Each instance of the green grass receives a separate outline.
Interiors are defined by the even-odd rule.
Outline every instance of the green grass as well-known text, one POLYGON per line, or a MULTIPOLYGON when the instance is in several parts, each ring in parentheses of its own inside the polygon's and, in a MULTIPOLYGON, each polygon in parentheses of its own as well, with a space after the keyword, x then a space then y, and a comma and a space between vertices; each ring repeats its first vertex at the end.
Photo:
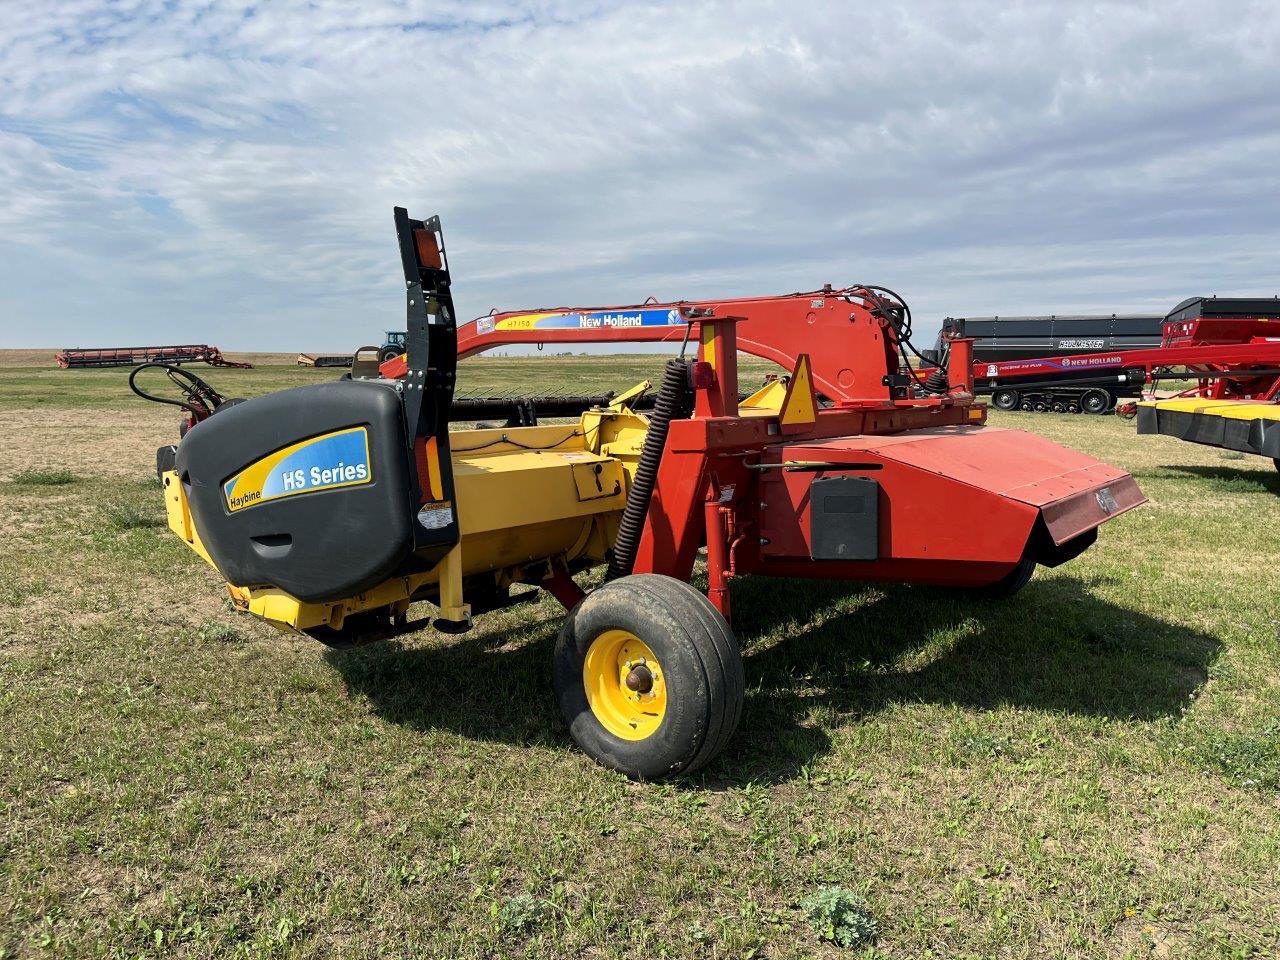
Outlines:
POLYGON ((11 483, 26 486, 65 486, 76 482, 76 475, 69 470, 57 469, 51 470, 25 469, 16 473, 12 478, 11 483))
MULTIPOLYGON (((458 396, 518 394, 535 392, 570 393, 620 392, 643 378, 660 379, 664 357, 658 354, 616 357, 595 355, 569 356, 478 357, 461 362, 458 396)), ((0 411, 9 408, 133 408, 139 402, 126 385, 130 368, 82 369, 66 370, 54 367, 0 367, 0 411)), ((225 397, 248 397, 296 386, 336 379, 342 371, 283 365, 261 365, 253 369, 211 368, 195 363, 184 368, 209 381, 225 397)), ((744 358, 744 383, 765 371, 778 369, 765 361, 744 358)), ((162 373, 153 370, 140 378, 143 388, 159 392, 168 384, 162 373)))
MULTIPOLYGON (((159 492, 148 478, 155 444, 172 433, 172 415, 129 399, 119 372, 0 369, 0 415, 24 427, 0 440, 0 905, 0 957, 188 957, 1274 957, 1280 947, 1280 569, 1280 478, 1269 462, 1135 434, 1119 419, 1008 414, 993 421, 1038 432, 1132 470, 1152 503, 1105 526, 1096 547, 997 605, 925 588, 760 580, 734 585, 735 627, 744 648, 748 691, 741 730, 724 756, 691 782, 638 786, 593 765, 571 746, 550 693, 550 651, 563 614, 549 599, 487 616, 461 639, 422 633, 340 654, 231 612, 217 578, 165 530, 159 492), (23 471, 69 470, 74 484, 23 482, 23 471)), ((464 390, 619 389, 659 368, 655 357, 477 360, 463 365, 464 390)), ((267 368, 208 372, 214 385, 239 396, 333 376, 331 372, 267 368)))

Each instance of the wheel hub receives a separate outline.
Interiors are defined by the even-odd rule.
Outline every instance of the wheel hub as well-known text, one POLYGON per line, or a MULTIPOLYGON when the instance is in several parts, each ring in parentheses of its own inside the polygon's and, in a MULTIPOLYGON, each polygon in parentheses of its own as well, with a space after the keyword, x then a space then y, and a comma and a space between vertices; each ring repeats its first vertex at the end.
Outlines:
POLYGON ((653 650, 635 635, 623 630, 609 630, 597 637, 590 645, 583 663, 583 684, 592 713, 609 732, 622 739, 641 740, 656 732, 665 714, 667 695, 664 672, 653 650))
POLYGON ((631 669, 625 679, 625 684, 628 689, 639 694, 646 694, 651 692, 654 682, 654 676, 645 663, 640 663, 631 669))

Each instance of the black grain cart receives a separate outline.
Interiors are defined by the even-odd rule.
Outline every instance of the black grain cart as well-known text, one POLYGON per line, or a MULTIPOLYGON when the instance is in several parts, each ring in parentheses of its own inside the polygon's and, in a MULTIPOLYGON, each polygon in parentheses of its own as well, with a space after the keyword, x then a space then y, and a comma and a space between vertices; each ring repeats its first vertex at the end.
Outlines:
POLYGON ((973 362, 988 362, 1123 350, 1155 348, 1161 346, 1162 326, 1166 318, 1163 314, 1114 314, 1108 315, 1032 316, 945 318, 934 351, 941 350, 943 333, 948 330, 974 339, 973 362))

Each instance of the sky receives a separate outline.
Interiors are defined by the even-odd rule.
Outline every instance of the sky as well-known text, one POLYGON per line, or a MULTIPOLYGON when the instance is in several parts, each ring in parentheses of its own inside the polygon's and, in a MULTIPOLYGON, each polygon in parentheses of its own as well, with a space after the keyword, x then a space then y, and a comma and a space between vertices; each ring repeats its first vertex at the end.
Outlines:
POLYGON ((1166 310, 1188 295, 1276 295, 1280 286, 1280 4, 1215 2, 1102 3, 512 2, 120 0, 0 0, 0 347, 91 346, 198 341, 233 350, 350 350, 405 322, 391 207, 442 217, 460 318, 505 309, 782 293, 857 282, 884 284, 906 296, 926 341, 943 316, 1166 310))

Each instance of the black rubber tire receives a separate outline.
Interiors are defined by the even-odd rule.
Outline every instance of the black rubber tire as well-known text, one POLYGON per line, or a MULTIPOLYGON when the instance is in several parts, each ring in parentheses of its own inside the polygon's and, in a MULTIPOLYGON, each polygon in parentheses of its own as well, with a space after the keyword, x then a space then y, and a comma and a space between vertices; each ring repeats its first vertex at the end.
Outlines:
POLYGON ((1086 390, 1080 399, 1081 408, 1086 414, 1099 415, 1106 413, 1112 406, 1113 398, 1106 390, 1098 389, 1086 390))
POLYGON ((1043 402, 1037 402, 1033 404, 1033 408, 1035 412, 1045 412, 1048 410, 1048 406, 1043 402))
POLYGON ((572 738, 588 756, 605 766, 638 780, 658 780, 691 773, 706 765, 723 750, 735 731, 741 715, 745 684, 740 653, 731 629, 705 596, 685 582, 655 574, 630 575, 604 584, 581 601, 568 615, 555 646, 553 679, 556 695, 572 738), (643 740, 627 740, 610 733, 592 712, 583 683, 583 664, 592 641, 605 632, 617 629, 629 631, 650 647, 661 664, 667 686, 667 709, 658 728, 643 740))
POLYGON ((1012 596, 1021 590, 1031 579, 1036 569, 1036 561, 1028 557, 1024 557, 1019 563, 1017 567, 1003 578, 991 584, 972 589, 973 595, 984 600, 992 601, 1005 599, 1012 596))
POLYGON ((992 404, 998 409, 1005 411, 1012 411, 1018 409, 1020 401, 1020 397, 1016 390, 1001 389, 996 391, 992 396, 992 404))
POLYGON ((1052 411, 1056 413, 1066 413, 1066 404, 1061 401, 1054 401, 1051 405, 1052 411))
POLYGON ((387 346, 380 349, 378 353, 378 357, 379 363, 384 363, 401 355, 405 351, 395 347, 387 346))
POLYGON ((1033 404, 1029 401, 1025 400, 1021 403, 1020 407, 1023 411, 1030 412, 1033 410, 1033 404))

